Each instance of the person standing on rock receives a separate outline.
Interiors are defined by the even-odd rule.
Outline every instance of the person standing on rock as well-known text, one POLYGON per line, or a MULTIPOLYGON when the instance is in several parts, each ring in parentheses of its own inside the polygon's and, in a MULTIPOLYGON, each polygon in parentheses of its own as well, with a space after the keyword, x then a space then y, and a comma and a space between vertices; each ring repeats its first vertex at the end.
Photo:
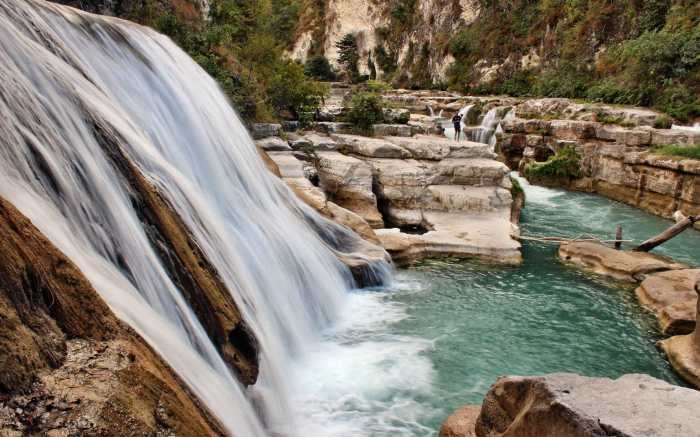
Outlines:
POLYGON ((455 137, 454 137, 456 141, 460 141, 461 127, 461 121, 463 116, 461 114, 457 113, 452 117, 452 120, 455 132, 455 137))

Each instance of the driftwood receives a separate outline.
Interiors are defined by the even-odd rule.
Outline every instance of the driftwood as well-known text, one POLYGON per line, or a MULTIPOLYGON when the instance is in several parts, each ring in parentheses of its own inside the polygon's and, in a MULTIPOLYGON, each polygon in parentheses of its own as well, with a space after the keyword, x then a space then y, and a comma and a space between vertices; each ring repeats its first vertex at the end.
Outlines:
POLYGON ((693 226, 694 222, 700 221, 700 215, 696 216, 690 216, 678 222, 660 234, 645 241, 635 248, 634 251, 643 252, 647 252, 662 244, 681 233, 685 230, 693 226))

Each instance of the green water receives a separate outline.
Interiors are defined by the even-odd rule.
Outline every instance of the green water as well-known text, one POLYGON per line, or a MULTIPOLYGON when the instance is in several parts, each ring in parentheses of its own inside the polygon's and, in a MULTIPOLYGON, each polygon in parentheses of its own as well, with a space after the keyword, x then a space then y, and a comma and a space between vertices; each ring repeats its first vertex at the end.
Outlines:
MULTIPOLYGON (((534 375, 552 372, 573 372, 591 376, 617 377, 626 373, 645 373, 675 383, 681 383, 654 344, 660 338, 654 318, 640 307, 634 296, 633 287, 588 274, 560 263, 555 257, 556 245, 527 242, 523 248, 524 264, 516 269, 462 262, 428 261, 399 273, 394 291, 386 297, 405 306, 408 317, 392 326, 394 333, 435 339, 433 349, 426 353, 436 372, 432 399, 425 400, 448 412, 463 404, 480 402, 491 384, 501 375, 534 375)), ((595 196, 527 186, 528 199, 522 219, 522 229, 525 234, 577 236, 585 233, 612 239, 616 224, 622 224, 626 238, 642 240, 666 228, 670 222, 630 207, 595 196)), ((679 238, 665 245, 659 252, 692 265, 700 265, 700 231, 688 231, 679 238)), ((438 428, 441 418, 428 423, 438 428)))
MULTIPOLYGON (((445 418, 460 405, 480 403, 489 387, 501 375, 535 375, 553 372, 573 372, 590 376, 616 377, 628 373, 645 373, 678 384, 682 384, 654 343, 660 338, 655 319, 637 303, 631 286, 604 279, 562 264, 555 256, 556 246, 531 242, 523 247, 524 263, 517 269, 465 261, 428 261, 398 272, 393 285, 387 289, 353 292, 344 320, 302 368, 304 373, 294 376, 307 394, 298 401, 305 409, 307 435, 350 436, 434 436, 445 418)), ((624 205, 595 196, 526 186, 527 201, 521 222, 524 234, 577 236, 584 233, 612 239, 617 223, 623 226, 626 238, 640 241, 668 227, 670 222, 624 205)), ((658 251, 695 266, 700 265, 700 232, 690 230, 658 251)))

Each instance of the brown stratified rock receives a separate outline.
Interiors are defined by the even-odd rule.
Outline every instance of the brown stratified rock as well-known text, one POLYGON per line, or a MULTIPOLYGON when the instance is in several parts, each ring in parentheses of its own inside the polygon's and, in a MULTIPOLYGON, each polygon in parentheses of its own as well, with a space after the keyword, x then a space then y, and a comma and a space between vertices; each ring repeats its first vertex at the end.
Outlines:
POLYGON ((149 231, 147 235, 172 280, 182 293, 226 363, 235 371, 242 383, 249 385, 256 381, 258 373, 258 346, 255 337, 243 319, 230 291, 220 278, 215 268, 203 253, 182 220, 159 190, 151 184, 124 154, 119 144, 114 142, 117 134, 106 131, 104 126, 96 124, 95 131, 102 147, 129 186, 131 200, 139 219, 149 231))
POLYGON ((605 436, 650 437, 695 436, 700 431, 700 416, 697 412, 700 404, 700 392, 690 389, 672 385, 664 381, 643 374, 629 374, 614 380, 606 378, 593 378, 564 373, 547 375, 540 377, 523 377, 513 376, 499 378, 486 395, 475 427, 477 437, 542 437, 546 436, 567 437, 601 437, 605 436))
MULTIPOLYGON (((700 328, 697 323, 695 329, 690 335, 675 336, 660 342, 660 345, 666 354, 672 366, 687 382, 700 389, 700 328)), ((698 281, 695 286, 696 293, 700 294, 700 281, 698 281)), ((700 299, 698 299, 698 305, 697 312, 700 312, 700 299)))
POLYGON ((687 266, 658 255, 642 252, 622 251, 594 242, 574 242, 562 244, 559 249, 559 257, 566 262, 601 275, 628 282, 642 282, 648 274, 672 270, 677 270, 687 268, 687 266))
POLYGON ((447 418, 440 428, 439 437, 476 437, 475 425, 481 410, 481 405, 467 405, 460 408, 447 418))
POLYGON ((76 266, 60 252, 12 205, 0 198, 0 370, 0 435, 113 435, 127 432, 133 435, 179 435, 186 436, 225 435, 224 431, 201 407, 181 381, 141 338, 118 320, 76 266))
POLYGON ((664 272, 649 275, 636 290, 636 295, 641 303, 652 310, 658 319, 662 333, 666 335, 679 335, 692 333, 696 324, 697 296, 695 289, 695 285, 700 278, 700 269, 684 269, 664 272))

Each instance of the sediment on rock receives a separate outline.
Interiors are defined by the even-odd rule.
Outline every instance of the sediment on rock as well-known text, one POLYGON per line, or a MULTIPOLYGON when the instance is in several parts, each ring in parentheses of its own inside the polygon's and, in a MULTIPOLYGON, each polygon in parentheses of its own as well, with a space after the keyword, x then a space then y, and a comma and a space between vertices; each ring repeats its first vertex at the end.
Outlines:
POLYGON ((0 335, 0 392, 0 435, 44 435, 50 431, 59 435, 111 435, 117 430, 129 430, 135 434, 174 434, 186 436, 224 435, 224 431, 198 403, 180 380, 141 338, 117 319, 76 266, 60 252, 18 211, 4 199, 0 199, 0 335))

